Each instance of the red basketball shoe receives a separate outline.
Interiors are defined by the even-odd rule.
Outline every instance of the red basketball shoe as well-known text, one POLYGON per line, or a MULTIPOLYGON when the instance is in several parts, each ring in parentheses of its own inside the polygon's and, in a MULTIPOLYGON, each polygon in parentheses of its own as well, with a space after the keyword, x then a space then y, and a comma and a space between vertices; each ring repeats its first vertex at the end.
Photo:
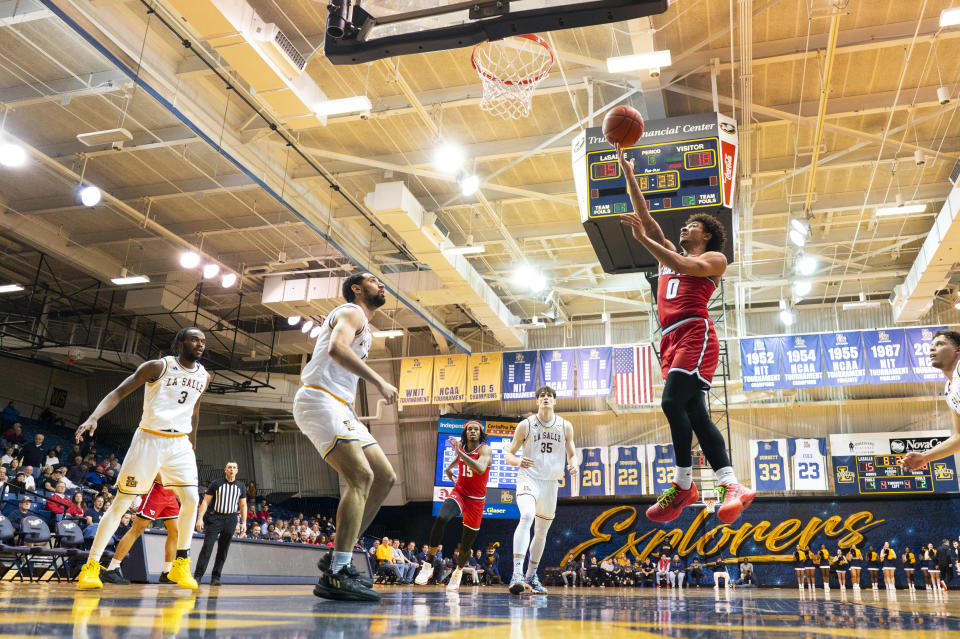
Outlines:
POLYGON ((663 523, 671 521, 677 518, 684 507, 693 503, 699 499, 699 493, 695 483, 691 483, 690 489, 686 490, 681 489, 675 482, 657 498, 657 502, 647 509, 646 515, 649 520, 656 523, 663 523))
POLYGON ((736 483, 717 486, 717 490, 722 501, 722 505, 716 510, 716 514, 719 520, 727 524, 731 524, 739 517, 743 510, 750 506, 756 494, 756 491, 736 483))

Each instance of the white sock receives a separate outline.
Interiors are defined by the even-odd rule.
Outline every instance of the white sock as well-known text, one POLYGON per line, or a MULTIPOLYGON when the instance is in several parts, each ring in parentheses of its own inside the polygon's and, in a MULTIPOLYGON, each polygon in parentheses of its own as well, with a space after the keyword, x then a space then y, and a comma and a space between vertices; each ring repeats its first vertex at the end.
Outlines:
POLYGON ((722 468, 715 470, 715 474, 717 482, 722 485, 727 485, 737 483, 733 468, 732 466, 727 466, 722 468))
POLYGON ((513 570, 514 574, 523 574, 523 565, 524 557, 519 555, 519 557, 515 555, 513 562, 514 568, 513 570))
POLYGON ((344 552, 334 551, 331 569, 331 573, 337 573, 341 569, 351 563, 352 553, 348 551, 344 552))
POLYGON ((163 572, 167 572, 167 573, 171 570, 172 564, 172 562, 165 562, 163 565, 163 572))
POLYGON ((676 466, 675 483, 683 490, 689 490, 692 484, 692 467, 682 467, 676 466))
POLYGON ((115 558, 111 560, 107 570, 113 570, 121 567, 121 561, 117 561, 115 558))
POLYGON ((536 575, 539 564, 539 562, 535 562, 531 560, 528 565, 525 577, 529 579, 536 575))

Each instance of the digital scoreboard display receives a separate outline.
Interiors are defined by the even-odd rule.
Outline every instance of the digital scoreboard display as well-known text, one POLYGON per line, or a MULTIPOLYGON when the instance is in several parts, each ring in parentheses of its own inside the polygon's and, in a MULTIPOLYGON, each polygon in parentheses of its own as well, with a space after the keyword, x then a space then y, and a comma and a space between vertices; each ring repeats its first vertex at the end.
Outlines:
MULTIPOLYGON (((436 443, 433 515, 437 514, 442 503, 448 496, 455 483, 446 477, 444 470, 454 459, 454 454, 448 443, 449 437, 460 437, 466 424, 471 421, 479 422, 487 434, 486 444, 491 447, 492 458, 488 480, 484 517, 519 518, 519 513, 515 505, 514 496, 518 467, 508 465, 505 460, 505 454, 512 441, 516 423, 483 418, 453 418, 443 417, 438 422, 436 443)), ((453 465, 452 474, 456 479, 457 465, 453 465)))
POLYGON ((886 494, 925 494, 937 492, 957 492, 956 464, 953 457, 937 460, 915 471, 904 471, 899 464, 904 455, 898 454, 861 455, 833 457, 835 489, 837 494, 858 494, 863 495, 886 494))

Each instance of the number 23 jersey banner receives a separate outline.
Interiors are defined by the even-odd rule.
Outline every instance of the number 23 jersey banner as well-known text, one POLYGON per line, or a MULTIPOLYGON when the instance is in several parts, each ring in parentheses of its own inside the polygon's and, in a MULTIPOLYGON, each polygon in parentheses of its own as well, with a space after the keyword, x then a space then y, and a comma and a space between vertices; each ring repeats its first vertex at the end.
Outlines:
POLYGON ((791 475, 794 490, 821 491, 828 491, 828 483, 826 465, 826 438, 792 438, 788 439, 791 475))

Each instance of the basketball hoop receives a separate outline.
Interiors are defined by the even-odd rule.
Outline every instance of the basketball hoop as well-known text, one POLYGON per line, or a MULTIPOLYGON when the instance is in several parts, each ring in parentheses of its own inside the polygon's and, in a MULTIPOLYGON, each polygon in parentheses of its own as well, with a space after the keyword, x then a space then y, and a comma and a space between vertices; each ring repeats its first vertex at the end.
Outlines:
POLYGON ((705 508, 710 514, 714 513, 719 502, 719 497, 715 490, 705 489, 701 494, 701 498, 705 508))
POLYGON ((541 81, 547 77, 555 61, 554 53, 546 41, 534 34, 525 34, 491 42, 487 41, 478 44, 474 47, 471 57, 472 66, 477 72, 483 85, 483 95, 480 108, 504 119, 518 119, 529 115, 533 93, 541 81))

